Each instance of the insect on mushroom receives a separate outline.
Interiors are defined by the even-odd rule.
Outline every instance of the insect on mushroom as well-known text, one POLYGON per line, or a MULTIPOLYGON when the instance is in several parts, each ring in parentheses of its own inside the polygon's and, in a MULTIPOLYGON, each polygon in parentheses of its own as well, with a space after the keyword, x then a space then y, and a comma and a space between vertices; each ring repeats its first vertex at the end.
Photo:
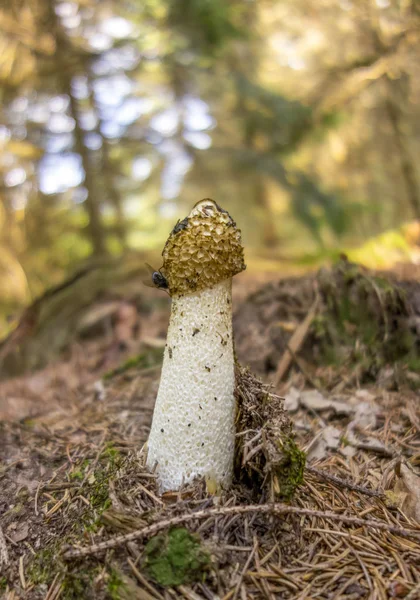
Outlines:
POLYGON ((235 385, 231 290, 233 276, 245 269, 240 232, 230 215, 212 200, 206 199, 196 204, 186 219, 177 224, 170 234, 163 251, 163 268, 168 292, 172 299, 171 313, 161 377, 148 444, 147 466, 156 471, 160 492, 174 491, 197 477, 205 477, 209 491, 229 486, 232 478, 235 437, 235 385), (221 338, 227 343, 221 346, 221 338))
POLYGON ((151 287, 155 287, 159 289, 168 290, 168 284, 165 276, 162 274, 161 269, 155 270, 150 264, 146 263, 145 264, 150 274, 152 283, 148 280, 144 280, 143 282, 146 286, 151 287))

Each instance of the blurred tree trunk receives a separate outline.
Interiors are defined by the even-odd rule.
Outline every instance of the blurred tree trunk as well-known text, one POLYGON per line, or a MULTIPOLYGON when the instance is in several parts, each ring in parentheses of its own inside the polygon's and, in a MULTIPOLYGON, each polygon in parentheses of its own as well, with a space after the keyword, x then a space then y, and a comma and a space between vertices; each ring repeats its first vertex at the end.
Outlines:
MULTIPOLYGON (((127 239, 126 241, 127 229, 122 204, 122 199, 114 184, 114 175, 109 153, 109 144, 107 139, 100 133, 102 144, 102 153, 101 157, 102 161, 102 172, 104 177, 108 198, 114 209, 116 222, 115 225, 115 233, 123 249, 127 249, 127 239)), ((98 128, 100 131, 100 124, 98 128)))
MULTIPOLYGON (((266 175, 255 168, 244 176, 245 187, 252 191, 252 202, 257 206, 261 224, 261 237, 262 245, 266 248, 274 248, 278 246, 279 242, 279 237, 276 229, 275 218, 272 213, 266 186, 266 175)), ((243 120, 243 145, 248 150, 257 151, 256 144, 256 132, 252 115, 248 112, 246 101, 239 86, 236 91, 237 96, 236 101, 236 108, 237 114, 241 115, 243 120)), ((234 62, 237 73, 241 68, 239 63, 235 60, 234 62)), ((245 64, 250 65, 246 60, 245 64)))
POLYGON ((98 196, 94 170, 89 151, 85 145, 83 131, 80 125, 80 116, 77 99, 73 95, 71 87, 71 80, 66 73, 62 73, 61 78, 63 85, 63 90, 69 96, 70 102, 70 114, 74 120, 75 124, 74 135, 76 152, 81 156, 83 167, 85 174, 85 186, 88 193, 85 203, 89 218, 89 222, 87 228, 92 245, 94 254, 100 255, 106 253, 105 239, 105 235, 101 220, 100 211, 100 200, 98 196))
POLYGON ((8 190, 2 181, 0 183, 0 203, 3 207, 2 214, 0 214, 0 235, 1 233, 0 241, 4 246, 10 250, 15 246, 13 238, 14 224, 14 218, 9 196, 8 195, 8 190))
MULTIPOLYGON (((230 60, 230 65, 233 72, 239 75, 236 79, 236 101, 237 113, 243 118, 243 143, 246 150, 256 151, 257 133, 252 111, 248 110, 247 100, 244 96, 239 80, 241 76, 253 81, 257 81, 260 61, 260 47, 258 39, 252 43, 249 39, 239 47, 237 52, 233 51, 230 60)), ((250 185, 254 202, 260 216, 262 245, 266 248, 276 248, 279 244, 279 238, 267 191, 266 180, 266 175, 256 168, 244 177, 247 186, 250 185)), ((253 3, 248 5, 243 15, 244 23, 252 23, 254 31, 257 31, 259 14, 257 4, 253 3)))
POLYGON ((101 119, 93 87, 94 78, 92 74, 91 64, 88 65, 87 72, 89 100, 95 115, 97 124, 94 130, 101 140, 101 172, 105 186, 105 194, 114 209, 116 222, 115 225, 115 233, 123 249, 127 247, 126 239, 127 231, 122 204, 122 199, 114 183, 114 171, 110 156, 110 146, 107 138, 103 135, 102 130, 103 121, 101 119))
POLYGON ((86 211, 90 220, 86 228, 95 255, 101 255, 106 253, 105 233, 102 222, 100 211, 100 202, 94 169, 89 151, 84 142, 84 133, 80 123, 80 112, 77 99, 74 95, 72 89, 72 67, 71 63, 72 53, 72 47, 60 23, 55 11, 56 4, 55 0, 48 0, 49 20, 55 40, 56 50, 54 57, 56 64, 56 70, 61 90, 68 96, 70 103, 70 115, 74 120, 74 140, 76 152, 80 155, 85 175, 85 186, 87 190, 87 197, 85 203, 86 211))
MULTIPOLYGON (((385 102, 385 108, 394 136, 395 143, 399 154, 401 170, 405 185, 407 197, 414 217, 420 221, 420 189, 416 177, 416 168, 409 147, 407 138, 404 132, 404 108, 406 104, 407 89, 410 84, 407 72, 398 79, 392 79, 388 68, 385 73, 385 87, 387 96, 385 102)), ((389 49, 384 42, 384 38, 381 23, 378 14, 378 7, 372 3, 369 6, 369 14, 372 40, 376 49, 381 55, 385 55, 389 49)), ((400 40, 404 41, 407 30, 414 26, 418 26, 415 20, 412 23, 409 18, 406 24, 406 32, 400 36, 400 40)), ((415 17, 415 10, 409 12, 415 17)))
POLYGON ((413 214, 416 219, 420 221, 420 189, 416 177, 416 168, 408 146, 408 141, 404 133, 404 116, 399 104, 394 98, 392 85, 388 78, 388 83, 390 90, 386 103, 386 109, 393 132, 395 141, 399 154, 401 169, 406 189, 407 196, 413 214))

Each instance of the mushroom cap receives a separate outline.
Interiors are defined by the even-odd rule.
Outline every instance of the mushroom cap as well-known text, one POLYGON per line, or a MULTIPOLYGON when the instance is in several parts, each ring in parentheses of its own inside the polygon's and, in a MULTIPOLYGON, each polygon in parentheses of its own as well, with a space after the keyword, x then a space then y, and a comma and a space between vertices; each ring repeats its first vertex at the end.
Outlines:
POLYGON ((232 277, 246 268, 241 240, 241 233, 232 217, 214 201, 210 199, 204 199, 195 204, 188 217, 177 223, 170 234, 163 251, 163 271, 167 280, 170 294, 190 294, 211 287, 220 282, 232 277))

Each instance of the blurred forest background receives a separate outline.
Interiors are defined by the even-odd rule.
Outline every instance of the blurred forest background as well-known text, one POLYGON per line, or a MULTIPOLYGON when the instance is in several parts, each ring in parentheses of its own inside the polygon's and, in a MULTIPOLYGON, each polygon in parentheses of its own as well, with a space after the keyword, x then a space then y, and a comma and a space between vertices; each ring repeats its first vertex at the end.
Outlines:
POLYGON ((353 248, 356 259, 382 266, 394 258, 409 259, 420 213, 420 0, 200 0, 2 0, 0 11, 0 311, 3 317, 28 303, 93 258, 159 250, 173 225, 200 198, 213 197, 235 217, 243 231, 248 263, 259 265, 321 261, 353 248))

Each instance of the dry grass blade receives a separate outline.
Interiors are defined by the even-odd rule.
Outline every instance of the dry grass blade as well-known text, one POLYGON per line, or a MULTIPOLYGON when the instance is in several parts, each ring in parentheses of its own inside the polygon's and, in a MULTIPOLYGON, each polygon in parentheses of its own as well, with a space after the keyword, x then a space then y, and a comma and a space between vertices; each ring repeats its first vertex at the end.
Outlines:
POLYGON ((137 568, 133 561, 128 557, 127 561, 133 573, 141 585, 145 587, 153 596, 159 600, 163 600, 163 596, 152 586, 137 568))
POLYGON ((57 573, 54 578, 49 588, 44 600, 56 600, 58 599, 62 589, 62 584, 61 582, 59 573, 57 573))
POLYGON ((24 571, 24 565, 23 563, 24 559, 24 555, 21 555, 19 559, 19 574, 21 585, 24 590, 26 589, 26 583, 24 571))
POLYGON ((245 574, 248 569, 255 554, 257 547, 258 546, 254 543, 253 549, 252 549, 240 574, 232 597, 232 600, 236 600, 240 591, 245 574))

